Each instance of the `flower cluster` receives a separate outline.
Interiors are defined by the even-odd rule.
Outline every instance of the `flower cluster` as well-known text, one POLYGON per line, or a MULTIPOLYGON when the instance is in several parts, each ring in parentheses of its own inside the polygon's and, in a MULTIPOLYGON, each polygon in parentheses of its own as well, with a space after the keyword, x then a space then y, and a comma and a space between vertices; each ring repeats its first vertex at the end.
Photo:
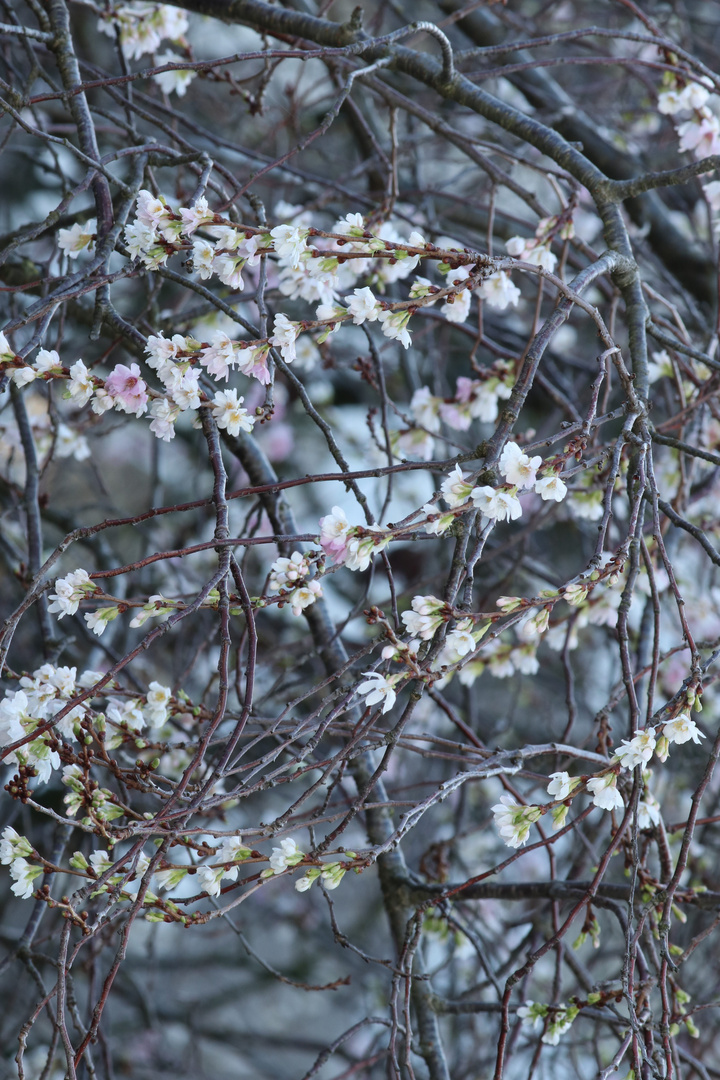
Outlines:
POLYGON ((98 30, 113 38, 119 33, 121 47, 127 59, 138 59, 145 54, 156 52, 164 38, 179 42, 188 28, 187 16, 182 10, 168 5, 140 2, 111 8, 98 20, 98 30))
POLYGON ((471 379, 464 376, 457 377, 455 397, 445 399, 433 396, 429 388, 424 386, 415 391, 409 405, 415 424, 424 431, 407 430, 396 433, 394 449, 429 460, 433 452, 433 441, 431 436, 440 432, 442 421, 454 431, 466 431, 475 420, 491 423, 497 419, 500 401, 510 397, 514 383, 514 378, 511 367, 506 361, 498 361, 483 373, 483 379, 471 379))
MULTIPOLYGON (((662 735, 658 738, 653 728, 639 732, 630 740, 623 740, 612 761, 614 767, 586 780, 583 789, 591 796, 594 805, 606 811, 624 810, 625 805, 618 787, 618 764, 622 769, 645 768, 656 750, 661 761, 666 761, 670 743, 682 744, 691 740, 698 744, 704 736, 686 711, 662 725, 662 735)), ((540 807, 519 805, 507 796, 502 796, 499 804, 493 807, 496 826, 502 839, 509 847, 518 847, 526 842, 531 824, 538 820, 543 811, 540 807)), ((563 771, 552 774, 546 792, 559 804, 551 809, 554 828, 559 829, 564 825, 569 803, 581 787, 582 780, 563 771)), ((645 794, 638 804, 638 825, 640 829, 649 828, 658 823, 661 814, 657 801, 647 789, 650 773, 644 771, 645 794)))
POLYGON ((488 519, 497 521, 514 520, 522 515, 522 507, 517 492, 531 489, 545 501, 562 501, 567 493, 567 487, 553 467, 549 467, 539 479, 537 474, 542 465, 542 457, 536 456, 531 458, 516 444, 511 442, 506 444, 498 463, 499 470, 508 482, 503 487, 495 488, 488 485, 474 486, 467 482, 466 475, 457 465, 442 483, 441 490, 444 501, 453 509, 463 505, 469 500, 475 509, 488 519))
POLYGON ((69 789, 64 799, 67 815, 73 817, 82 809, 86 810, 86 814, 81 820, 84 825, 91 826, 104 825, 122 816, 124 812, 115 795, 108 789, 99 787, 95 784, 88 784, 82 769, 77 765, 68 765, 63 768, 62 783, 69 789))
POLYGON ((502 795, 499 803, 492 807, 497 831, 508 847, 517 848, 525 844, 528 838, 531 826, 538 821, 542 813, 539 807, 519 804, 508 795, 502 795))
POLYGON ((319 521, 321 531, 318 542, 333 565, 343 565, 352 571, 363 571, 367 569, 375 553, 382 551, 390 541, 391 535, 379 526, 351 526, 342 508, 334 506, 331 513, 319 521))
POLYGON ((423 640, 428 640, 432 638, 437 630, 449 617, 445 603, 432 595, 416 595, 411 602, 411 611, 403 612, 401 616, 403 622, 408 633, 423 640))
POLYGON ((537 1003, 527 1000, 524 1005, 518 1008, 517 1015, 521 1020, 523 1025, 535 1029, 542 1025, 545 1029, 541 1041, 545 1044, 554 1046, 558 1045, 561 1036, 567 1032, 572 1025, 579 1012, 579 1008, 575 1005, 568 1005, 564 1003, 554 1006, 537 1003))
POLYGON ((557 258, 552 252, 550 246, 555 235, 559 234, 560 238, 564 240, 572 239, 573 233, 572 220, 562 222, 557 217, 542 218, 538 223, 534 237, 528 239, 517 236, 510 238, 506 243, 506 248, 509 255, 540 267, 550 272, 554 270, 557 263, 557 258))
MULTIPOLYGON (((720 153, 720 97, 710 93, 712 85, 709 79, 697 79, 688 73, 664 72, 662 88, 658 96, 658 112, 674 119, 681 151, 691 152, 699 159, 720 153), (684 121, 675 120, 681 114, 691 114, 684 121)), ((704 184, 705 194, 711 208, 716 213, 720 212, 720 181, 714 180, 704 184)))
MULTIPOLYGON (((217 380, 227 380, 233 370, 267 385, 272 378, 268 357, 275 348, 286 364, 295 361, 300 333, 312 329, 320 342, 343 322, 358 325, 376 321, 384 336, 409 348, 412 304, 393 305, 379 300, 368 285, 352 288, 362 275, 383 292, 387 285, 407 277, 423 257, 439 259, 435 252, 449 250, 467 259, 466 251, 445 237, 439 250, 414 231, 407 239, 388 221, 369 232, 361 215, 350 214, 334 224, 334 233, 322 234, 313 229, 313 247, 308 246, 310 231, 292 206, 283 208, 295 219, 266 230, 234 224, 214 213, 202 194, 189 206, 174 206, 162 195, 143 188, 138 194, 134 219, 125 226, 124 237, 128 252, 151 270, 160 268, 174 253, 190 253, 190 264, 201 281, 214 276, 236 292, 244 290, 246 270, 258 264, 262 256, 272 255, 278 271, 278 287, 285 296, 319 302, 315 322, 297 323, 279 311, 266 339, 239 341, 216 329, 208 343, 178 334, 167 340, 162 333, 147 338, 147 363, 163 385, 161 392, 149 386, 137 363, 117 364, 104 381, 78 359, 66 369, 55 351, 41 349, 32 365, 15 357, 4 337, 0 357, 18 387, 37 379, 61 378, 67 381, 65 397, 79 409, 89 404, 96 415, 113 409, 140 417, 149 412, 151 432, 162 441, 172 441, 179 416, 208 402, 200 387, 200 367, 217 380)), ((418 426, 391 434, 396 453, 431 457, 432 437, 443 421, 456 430, 466 430, 475 419, 491 423, 498 415, 498 402, 510 395, 513 379, 510 365, 499 360, 479 378, 458 377, 455 397, 436 401, 425 387, 417 392, 410 407, 418 426)), ((443 312, 450 321, 461 321, 467 314, 473 289, 499 307, 518 298, 501 300, 496 287, 517 292, 503 271, 477 282, 466 263, 439 262, 437 269, 447 280, 443 312)), ((135 48, 155 48, 163 36, 180 36, 185 26, 176 23, 172 8, 141 4, 135 9, 120 7, 104 27, 119 26, 121 39, 135 48)), ((256 419, 241 406, 245 398, 234 388, 217 392, 211 404, 215 420, 232 435, 251 431, 256 419)), ((72 259, 95 243, 95 220, 58 231, 58 246, 72 259)), ((58 449, 82 461, 91 455, 85 439, 63 424, 58 432, 58 449)), ((420 277, 409 291, 413 304, 433 304, 439 288, 420 277)), ((366 543, 355 568, 368 564, 368 554, 375 545, 366 543)))
POLYGON ((298 847, 297 842, 292 838, 287 838, 281 841, 279 847, 273 847, 271 853, 269 860, 270 868, 263 873, 267 876, 271 876, 281 874, 287 869, 295 866, 303 860, 304 854, 298 847))
POLYGON ((34 880, 43 874, 43 867, 28 862, 28 858, 35 854, 32 846, 29 841, 10 826, 6 826, 2 833, 2 839, 0 843, 0 863, 9 866, 14 883, 10 890, 20 898, 28 898, 34 893, 34 880))
POLYGON ((95 592, 96 587, 84 569, 78 569, 63 578, 58 578, 55 583, 55 592, 50 595, 50 604, 48 608, 49 612, 59 612, 58 619, 62 619, 66 614, 74 614, 77 610, 80 602, 88 596, 95 592))
POLYGON ((307 579, 313 565, 311 558, 297 550, 288 558, 280 557, 272 564, 268 586, 269 592, 280 593, 284 601, 290 604, 294 615, 298 616, 308 607, 317 601, 323 594, 322 588, 317 578, 307 579))
MULTIPOLYGON (((237 882, 241 864, 256 854, 244 843, 240 833, 222 837, 207 861, 194 868, 187 864, 171 865, 163 861, 145 883, 144 903, 149 907, 146 917, 151 921, 163 920, 163 911, 178 911, 172 901, 163 900, 159 912, 151 909, 159 900, 153 889, 165 892, 173 891, 191 874, 203 893, 210 897, 220 896, 224 882, 237 882)), ((99 849, 87 856, 76 850, 69 860, 70 867, 91 881, 102 878, 93 895, 115 891, 115 899, 135 900, 150 867, 150 858, 142 851, 130 863, 125 856, 99 849)), ((8 865, 14 882, 12 892, 20 898, 29 899, 34 894, 36 879, 46 871, 42 861, 27 839, 10 826, 5 826, 0 841, 0 863, 8 865)), ((83 804, 89 807, 91 816, 85 819, 86 824, 93 819, 107 823, 123 811, 110 803, 111 793, 88 783, 78 766, 67 766, 63 773, 63 783, 70 789, 65 798, 68 815, 73 816, 83 804)), ((297 866, 306 857, 293 838, 286 838, 270 851, 268 868, 260 874, 262 878, 271 878, 297 866)), ((315 880, 322 879, 325 887, 331 891, 339 886, 347 870, 347 865, 336 861, 309 867, 305 875, 297 880, 295 887, 300 893, 309 889, 315 880)), ((349 857, 354 858, 356 853, 347 851, 349 857)))
POLYGON ((720 121, 708 104, 717 105, 717 100, 710 101, 711 96, 707 87, 701 82, 695 80, 684 82, 671 72, 666 72, 663 77, 662 89, 658 97, 658 109, 662 114, 675 117, 679 114, 688 112, 692 114, 690 118, 678 124, 677 129, 681 150, 693 152, 697 158, 702 158, 720 153, 720 121))
MULTIPOLYGON (((212 864, 201 865, 197 871, 197 879, 203 892, 212 897, 220 895, 223 880, 237 881, 240 863, 251 856, 251 850, 243 844, 240 834, 223 838, 212 859, 212 864)), ((174 868, 155 875, 155 880, 160 888, 167 889, 174 888, 187 872, 182 868, 174 868)))
POLYGON ((97 672, 87 671, 78 679, 75 667, 58 667, 46 662, 29 676, 23 676, 20 680, 21 689, 7 693, 0 703, 0 746, 6 746, 23 739, 29 740, 5 758, 7 764, 21 765, 34 770, 38 783, 46 783, 54 770, 60 768, 60 756, 50 746, 54 736, 59 736, 69 743, 78 737, 80 722, 86 714, 82 704, 67 708, 76 692, 93 684, 100 677, 97 672), (32 738, 33 731, 62 712, 62 716, 53 723, 51 730, 32 738))

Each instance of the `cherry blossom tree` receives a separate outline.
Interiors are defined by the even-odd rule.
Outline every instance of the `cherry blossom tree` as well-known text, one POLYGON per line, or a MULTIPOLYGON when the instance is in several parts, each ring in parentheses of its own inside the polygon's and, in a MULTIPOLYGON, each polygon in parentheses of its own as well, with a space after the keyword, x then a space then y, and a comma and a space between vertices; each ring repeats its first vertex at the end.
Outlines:
POLYGON ((720 483, 719 338, 720 90, 717 13, 712 4, 517 0, 374 0, 353 10, 338 0, 178 0, 174 3, 27 0, 3 5, 0 485, 2 584, 0 751, 5 774, 0 846, 3 943, 2 1075, 30 1080, 231 1077, 527 1080, 532 1077, 664 1080, 720 1076, 714 1011, 720 1003, 715 825, 720 821, 717 661, 720 656, 720 483))

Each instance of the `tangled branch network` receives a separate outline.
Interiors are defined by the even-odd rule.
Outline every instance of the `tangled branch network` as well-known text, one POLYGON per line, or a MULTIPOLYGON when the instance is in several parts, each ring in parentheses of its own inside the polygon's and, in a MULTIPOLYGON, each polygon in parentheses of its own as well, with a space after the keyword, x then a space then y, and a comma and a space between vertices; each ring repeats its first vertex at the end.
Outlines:
POLYGON ((351 13, 339 1, 179 0, 174 4, 31 0, 2 6, 0 93, 3 204, 0 248, 1 760, 2 1029, 0 1075, 25 1080, 233 1077, 301 1078, 703 1080, 720 1075, 718 925, 720 566, 718 227, 720 223, 720 25, 713 5, 610 0, 598 10, 579 1, 374 0, 351 13))

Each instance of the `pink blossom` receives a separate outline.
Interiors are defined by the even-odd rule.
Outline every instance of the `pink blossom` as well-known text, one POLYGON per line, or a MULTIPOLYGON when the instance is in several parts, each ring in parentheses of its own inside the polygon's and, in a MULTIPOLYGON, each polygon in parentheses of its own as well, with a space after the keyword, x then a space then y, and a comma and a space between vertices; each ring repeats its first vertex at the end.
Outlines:
POLYGON ((680 149, 687 151, 693 151, 696 157, 700 159, 720 152, 720 123, 717 118, 705 108, 699 111, 699 116, 685 122, 677 128, 680 139, 680 149))
POLYGON ((349 536, 351 527, 348 522, 345 513, 341 508, 334 506, 331 514, 324 517, 319 522, 321 530, 320 539, 320 544, 328 556, 336 563, 343 563, 347 557, 349 536))
POLYGON ((140 370, 137 364, 133 363, 129 368, 122 364, 117 364, 105 383, 106 392, 114 399, 114 405, 124 411, 139 416, 146 411, 148 396, 146 392, 146 384, 140 375, 140 370))
POLYGON ((202 350, 199 358, 201 363, 214 378, 227 380, 229 376, 229 366, 235 363, 234 343, 227 335, 220 331, 215 331, 212 336, 210 345, 202 350))
POLYGON ((267 385, 271 378, 267 363, 269 349, 265 345, 255 348, 240 348, 236 350, 234 362, 242 373, 249 377, 255 378, 263 385, 267 385))

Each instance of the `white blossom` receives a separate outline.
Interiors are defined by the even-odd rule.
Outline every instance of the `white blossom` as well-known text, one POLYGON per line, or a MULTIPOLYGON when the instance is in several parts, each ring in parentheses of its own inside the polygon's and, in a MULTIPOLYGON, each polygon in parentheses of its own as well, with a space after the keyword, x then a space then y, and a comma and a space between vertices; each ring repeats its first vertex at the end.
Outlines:
POLYGON ((94 384, 93 379, 83 361, 79 359, 69 368, 70 376, 67 385, 68 392, 75 405, 82 407, 90 400, 94 392, 94 384))
POLYGON ((542 242, 537 238, 525 239, 516 235, 506 242, 506 248, 509 254, 524 261, 541 267, 552 273, 556 265, 557 257, 551 252, 548 242, 542 242))
POLYGON ((110 700, 105 710, 106 716, 109 721, 120 726, 126 725, 133 730, 140 731, 147 725, 140 702, 135 698, 120 704, 114 700, 110 700))
POLYGON ((15 859, 29 857, 33 852, 32 846, 26 838, 18 833, 13 827, 8 825, 3 830, 0 842, 0 863, 7 865, 11 864, 15 859))
POLYGON ((679 144, 681 150, 694 152, 696 158, 701 159, 708 156, 720 153, 720 121, 708 108, 704 107, 697 111, 695 116, 678 127, 679 144))
POLYGON ((593 795, 593 803, 602 809, 610 811, 616 808, 623 809, 624 805, 622 797, 617 789, 617 777, 615 773, 611 772, 602 776, 589 779, 586 785, 588 792, 593 795))
POLYGON ((142 55, 156 51, 163 39, 168 38, 174 41, 180 39, 187 29, 188 21, 185 12, 168 5, 141 2, 115 7, 98 20, 98 29, 114 38, 116 26, 119 31, 122 50, 128 59, 139 59, 142 55))
POLYGON ((12 381, 17 387, 21 388, 33 381, 37 378, 37 373, 30 364, 9 370, 9 376, 12 381))
POLYGON ((182 231, 187 237, 193 234, 198 227, 213 221, 214 215, 210 209, 207 200, 204 196, 199 196, 191 207, 181 207, 178 209, 182 222, 182 231))
POLYGON ((91 403, 91 408, 94 413, 101 415, 105 412, 113 408, 113 399, 104 388, 98 388, 93 397, 91 403))
POLYGON ((647 829, 659 824, 661 816, 661 809, 656 799, 650 793, 646 793, 645 798, 638 801, 637 812, 637 823, 639 829, 647 829))
POLYGON ((472 298, 471 291, 466 289, 461 292, 454 294, 451 302, 449 297, 440 308, 440 312, 450 323, 460 324, 464 323, 467 319, 470 313, 472 298))
POLYGON ((249 849, 243 843, 241 835, 238 834, 233 836, 223 837, 215 855, 216 861, 225 863, 241 861, 249 856, 249 849))
POLYGON ((214 269, 215 247, 209 242, 201 238, 195 238, 193 241, 192 254, 192 262, 193 270, 201 280, 206 280, 213 276, 214 269))
POLYGON ((281 263, 288 265, 294 269, 299 268, 302 255, 307 251, 306 240, 309 230, 286 224, 282 224, 269 231, 274 243, 275 251, 281 263))
POLYGON ((153 680, 149 685, 149 689, 146 698, 147 705, 143 710, 143 715, 149 726, 157 728, 162 727, 167 718, 168 707, 171 697, 171 689, 153 680))
POLYGON ((100 681, 104 677, 104 672, 95 671, 87 669, 83 672, 77 680, 77 685, 84 689, 90 688, 100 681))
MULTIPOLYGON (((62 738, 69 742, 78 737, 80 723, 83 719, 85 715, 85 709, 83 705, 78 705, 73 708, 60 719, 54 722, 55 731, 62 736, 62 738)), ((61 701, 56 701, 50 704, 50 715, 54 715, 65 707, 61 701)))
POLYGON ((10 873, 15 882, 10 889, 17 897, 25 899, 31 897, 35 889, 34 880, 43 874, 43 867, 31 865, 25 858, 16 858, 10 865, 10 873))
POLYGON ((496 827, 500 836, 508 847, 517 848, 524 845, 527 841, 531 827, 541 816, 541 808, 534 806, 525 806, 514 801, 511 796, 506 794, 500 797, 500 802, 492 807, 496 827))
POLYGON ((292 591, 288 597, 288 601, 295 616, 299 616, 305 609, 313 604, 324 595, 319 580, 313 579, 299 586, 292 591))
POLYGON ((367 321, 377 321, 383 309, 369 287, 355 289, 352 297, 348 299, 348 311, 353 317, 352 322, 358 326, 367 321))
POLYGON ((200 352, 199 358, 202 365, 214 378, 227 380, 230 369, 236 362, 235 342, 221 331, 214 331, 211 337, 211 343, 200 352))
POLYGON ((202 891, 213 897, 220 895, 221 889, 221 882, 224 872, 224 868, 214 868, 207 866, 200 866, 197 870, 197 879, 202 891))
POLYGON ((126 245, 132 258, 138 258, 142 260, 146 254, 157 242, 154 226, 144 224, 136 220, 127 224, 124 230, 124 237, 126 245))
POLYGON ((93 852, 89 858, 89 862, 98 877, 99 877, 112 867, 113 863, 106 850, 100 849, 93 852))
POLYGON ((441 491, 444 500, 450 508, 455 508, 461 505, 467 501, 473 489, 473 485, 466 481, 467 474, 461 470, 458 464, 454 468, 441 484, 441 491))
POLYGON ((163 196, 156 196, 147 189, 139 189, 136 205, 136 215, 141 224, 150 227, 155 228, 166 218, 169 208, 163 196))
POLYGON ((567 488, 565 484, 558 475, 552 474, 543 477, 535 482, 534 487, 535 492, 540 495, 544 501, 552 501, 561 502, 565 497, 567 493, 567 488))
POLYGON ((476 642, 468 626, 464 624, 447 634, 440 652, 433 663, 433 670, 437 670, 442 667, 453 667, 465 656, 475 650, 476 642))
POLYGON ((537 649, 535 644, 531 643, 526 643, 519 647, 511 650, 510 659, 515 669, 524 674, 533 675, 538 672, 540 665, 537 656, 537 649))
POLYGON ((535 483, 537 471, 542 462, 541 456, 529 457, 515 442, 509 442, 505 446, 499 460, 498 465, 500 471, 508 483, 519 488, 531 488, 535 483))
POLYGON ((442 535, 452 524, 456 515, 443 513, 439 511, 438 507, 428 503, 422 506, 421 510, 426 515, 428 520, 424 524, 424 530, 427 534, 434 535, 442 535))
POLYGON ((164 621, 168 614, 173 611, 174 607, 172 602, 167 600, 162 594, 154 594, 148 597, 148 601, 136 614, 129 622, 129 626, 135 628, 143 626, 146 621, 150 618, 159 618, 164 621))
POLYGON ((433 435, 417 427, 391 432, 391 443, 393 454, 398 457, 411 458, 428 461, 432 458, 434 449, 433 435))
POLYGON ((295 342, 300 328, 298 324, 290 321, 285 314, 279 313, 275 318, 273 328, 273 334, 270 338, 270 343, 279 349, 283 358, 287 363, 291 363, 295 358, 295 342))
POLYGON ((243 271, 246 264, 246 259, 234 253, 225 252, 217 255, 213 258, 212 268, 222 282, 234 290, 243 291, 245 286, 243 275, 243 271))
POLYGON ((295 890, 299 892, 304 892, 309 890, 314 882, 320 875, 320 871, 316 870, 314 873, 310 871, 295 881, 295 890))
POLYGON ((681 90, 673 80, 673 84, 658 94, 658 111, 665 115, 674 115, 681 111, 700 109, 706 102, 709 96, 708 88, 694 81, 688 82, 681 90))
POLYGON ((407 326, 410 316, 410 310, 401 310, 397 312, 386 310, 381 312, 378 317, 381 324, 383 334, 389 338, 397 340, 407 349, 410 345, 411 339, 407 326))
POLYGON ((292 838, 285 838, 280 843, 280 847, 273 847, 271 853, 269 860, 270 867, 275 874, 279 874, 289 867, 295 866, 302 861, 304 854, 298 847, 296 841, 292 838))
POLYGON ((401 618, 405 625, 407 632, 424 640, 432 638, 436 630, 445 620, 441 613, 444 608, 444 602, 432 596, 418 596, 413 597, 411 611, 402 612, 401 618))
POLYGON ((669 743, 674 743, 680 745, 691 740, 699 745, 701 739, 707 737, 700 730, 697 725, 688 712, 682 712, 674 719, 664 724, 663 730, 663 734, 669 743))
POLYGON ((488 486, 472 488, 470 496, 480 513, 493 520, 503 521, 508 520, 514 520, 520 517, 522 513, 522 507, 517 497, 509 492, 494 489, 488 486))
POLYGON ((396 699, 396 693, 393 687, 392 682, 378 672, 363 672, 366 680, 358 685, 357 692, 365 696, 365 703, 367 707, 383 702, 382 713, 386 713, 394 706, 396 699))
POLYGON ((568 1006, 564 1003, 552 1006, 526 1001, 524 1005, 518 1008, 517 1015, 521 1020, 523 1025, 536 1028, 547 1019, 546 1029, 541 1039, 542 1044, 557 1046, 561 1036, 569 1030, 579 1012, 579 1008, 575 1005, 568 1006))
POLYGON ((505 271, 497 271, 484 280, 478 290, 478 295, 485 300, 490 306, 502 310, 510 306, 517 306, 520 296, 520 291, 513 283, 505 271))
POLYGON ((156 872, 154 876, 154 883, 157 888, 163 890, 168 890, 173 888, 188 875, 188 870, 182 867, 178 867, 156 872))
POLYGON ((61 761, 58 753, 50 749, 48 743, 42 738, 38 738, 5 759, 8 763, 16 759, 22 759, 32 766, 36 774, 35 780, 39 784, 45 784, 50 780, 52 773, 60 767, 61 761))
POLYGON ((603 516, 603 494, 601 490, 580 491, 576 489, 571 492, 570 507, 574 517, 585 520, 596 521, 603 516))
POLYGON ((150 430, 155 436, 163 441, 169 442, 175 437, 175 422, 179 414, 179 409, 173 406, 171 402, 164 398, 153 399, 150 408, 150 413, 153 419, 150 425, 150 430))
POLYGON ((215 394, 213 404, 213 415, 219 428, 225 428, 230 436, 237 436, 241 430, 248 432, 252 431, 256 418, 249 415, 246 409, 242 408, 243 397, 238 397, 236 389, 220 391, 215 394))
POLYGON ((97 229, 96 219, 92 218, 84 224, 76 223, 69 229, 59 229, 58 234, 58 247, 71 259, 77 259, 81 252, 93 246, 97 229))
MULTIPOLYGON (((160 87, 164 94, 169 94, 174 92, 180 97, 184 96, 190 83, 196 78, 196 72, 191 69, 176 68, 171 70, 153 75, 153 79, 160 87)), ((173 63, 179 63, 181 59, 178 55, 168 51, 155 57, 157 66, 162 66, 173 63)))
POLYGON ((33 366, 38 375, 42 375, 50 372, 61 372, 62 366, 59 355, 56 350, 48 350, 43 348, 38 351, 33 366))
POLYGON ((24 689, 8 693, 0 703, 0 745, 5 746, 15 742, 23 738, 25 734, 25 729, 22 721, 29 719, 28 713, 29 701, 24 689))
POLYGON ((295 584, 309 573, 311 564, 307 556, 299 551, 294 551, 289 558, 281 557, 274 561, 271 567, 269 586, 270 591, 277 592, 295 584))
POLYGON ((410 404, 411 411, 416 422, 421 425, 428 431, 435 433, 440 430, 440 420, 439 409, 442 399, 433 396, 426 385, 414 391, 410 404))
POLYGON ((547 787, 547 792, 549 796, 555 800, 561 801, 567 799, 571 792, 578 785, 579 780, 573 778, 565 771, 550 773, 550 782, 547 787))
POLYGON ((125 894, 133 898, 137 896, 142 883, 142 879, 148 869, 150 861, 149 857, 143 852, 141 852, 136 863, 132 879, 126 882, 122 887, 125 894))
POLYGON ((390 534, 386 534, 380 526, 367 526, 364 531, 367 535, 356 535, 349 538, 347 542, 347 549, 345 557, 345 566, 350 570, 362 572, 367 569, 374 555, 384 549, 390 541, 390 534))
POLYGON ((83 617, 89 629, 93 631, 97 636, 101 636, 110 621, 117 617, 119 610, 117 606, 100 608, 95 612, 89 613, 85 613, 83 617))
POLYGON ((637 733, 631 741, 623 740, 615 755, 623 767, 631 769, 649 762, 655 750, 656 742, 655 731, 649 728, 637 733))
POLYGON ((13 360, 15 355, 14 351, 8 342, 4 332, 0 331, 0 362, 5 362, 13 360))
POLYGON ((58 578, 55 583, 55 592, 51 594, 49 598, 51 602, 48 608, 48 612, 60 612, 57 619, 61 619, 67 614, 73 614, 77 611, 80 601, 87 595, 95 592, 95 585, 90 579, 86 571, 81 568, 62 578, 58 578))
POLYGON ((199 370, 190 368, 183 372, 180 368, 174 371, 166 383, 169 394, 173 401, 182 412, 190 409, 199 409, 200 403, 199 370))
POLYGON ((62 422, 58 422, 56 434, 55 451, 58 458, 66 458, 71 457, 80 462, 88 459, 91 455, 91 451, 85 436, 81 433, 62 422))

